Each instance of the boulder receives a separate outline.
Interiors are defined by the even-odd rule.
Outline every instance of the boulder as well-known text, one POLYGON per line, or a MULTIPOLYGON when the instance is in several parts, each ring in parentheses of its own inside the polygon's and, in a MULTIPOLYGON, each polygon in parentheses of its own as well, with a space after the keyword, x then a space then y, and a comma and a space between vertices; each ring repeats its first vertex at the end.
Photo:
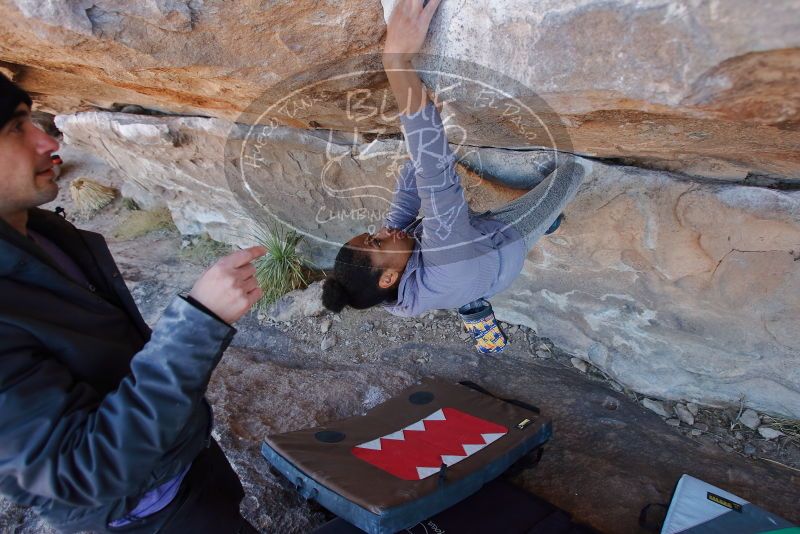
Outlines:
MULTIPOLYGON (((299 250, 321 269, 331 266, 340 246, 354 235, 380 226, 391 205, 392 193, 400 168, 408 160, 404 143, 396 139, 366 141, 361 135, 345 135, 331 131, 314 131, 278 126, 254 134, 250 128, 222 119, 194 117, 158 117, 109 112, 84 112, 57 116, 55 122, 64 135, 64 142, 100 156, 127 178, 121 193, 146 209, 169 207, 176 225, 183 234, 195 235, 206 233, 216 240, 242 246, 251 246, 255 237, 279 225, 298 232, 304 237, 299 250)), ((489 182, 465 166, 460 167, 467 195, 476 211, 517 198, 520 190, 489 182)), ((479 152, 454 145, 453 149, 467 155, 479 152)), ((481 169, 473 160, 470 166, 481 169)))
MULTIPOLYGON (((325 309, 322 303, 322 282, 314 282, 308 288, 295 290, 285 295, 272 305, 268 313, 269 318, 273 321, 278 322, 289 322, 308 317, 315 317, 324 313, 325 309)), ((332 333, 324 338, 331 343, 324 350, 335 344, 336 338, 332 333)))
MULTIPOLYGON (((513 148, 554 145, 563 150, 700 176, 739 181, 796 182, 800 173, 797 155, 800 88, 800 0, 765 0, 756 7, 744 0, 671 3, 658 0, 584 0, 548 1, 501 0, 465 3, 443 1, 424 50, 423 67, 434 70, 426 79, 439 93, 467 145, 513 148)), ((42 3, 35 0, 4 0, 0 32, 0 66, 36 96, 39 108, 60 114, 93 108, 204 116, 255 123, 263 112, 286 126, 391 134, 399 132, 395 106, 382 71, 379 54, 393 0, 252 3, 239 0, 128 2, 105 0, 42 3), (278 105, 287 95, 294 95, 289 109, 278 105)))
POLYGON ((491 300, 499 319, 525 325, 589 362, 633 390, 664 399, 690 399, 713 405, 738 405, 741 398, 756 410, 800 417, 800 367, 795 364, 800 344, 800 303, 796 297, 800 289, 800 192, 732 185, 696 183, 673 175, 596 163, 576 199, 566 210, 567 219, 557 234, 544 237, 529 254, 520 278, 506 291, 491 300))
MULTIPOLYGON (((341 243, 372 225, 380 225, 389 205, 397 163, 386 157, 362 157, 368 145, 340 137, 286 127, 278 127, 270 133, 267 145, 260 149, 259 160, 267 163, 254 173, 240 173, 241 166, 233 154, 246 137, 246 131, 227 120, 193 117, 154 117, 105 112, 87 112, 57 116, 56 123, 64 135, 65 142, 100 155, 127 178, 122 194, 146 208, 168 207, 179 230, 185 234, 208 233, 213 239, 243 246, 252 245, 254 236, 282 222, 307 237, 302 245, 307 257, 324 265, 331 263, 341 243)), ((379 144, 382 153, 397 153, 401 147, 398 141, 379 144)))
MULTIPOLYGON (((543 238, 529 254, 522 274, 509 290, 491 299, 499 319, 527 326, 636 391, 664 399, 691 399, 714 405, 737 404, 741 396, 754 409, 788 415, 800 415, 800 368, 793 364, 800 342, 795 326, 800 318, 800 305, 795 297, 800 289, 800 191, 690 181, 680 175, 594 162, 558 233, 543 238)), ((248 142, 246 129, 221 119, 146 116, 98 112, 60 116, 55 120, 67 141, 103 156, 129 179, 123 192, 141 204, 167 204, 180 231, 190 234, 208 233, 215 239, 241 245, 251 244, 254 228, 281 221, 304 234, 303 252, 322 269, 330 266, 340 245, 354 235, 379 225, 389 206, 396 172, 405 155, 400 140, 367 140, 362 137, 277 126, 261 133, 258 156, 263 160, 254 172, 242 173, 236 150, 248 142)), ((468 198, 473 208, 484 209, 520 196, 523 191, 498 185, 462 167, 468 198)), ((515 158, 531 159, 526 151, 504 151, 509 168, 516 169, 515 158)), ((471 150, 480 157, 484 149, 471 150)))

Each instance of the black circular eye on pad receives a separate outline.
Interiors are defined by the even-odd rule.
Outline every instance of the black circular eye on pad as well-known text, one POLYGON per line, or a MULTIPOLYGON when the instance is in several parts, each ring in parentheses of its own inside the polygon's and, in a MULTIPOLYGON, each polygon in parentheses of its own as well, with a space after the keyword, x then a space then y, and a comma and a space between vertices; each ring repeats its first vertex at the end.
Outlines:
POLYGON ((419 405, 427 404, 433 401, 434 396, 431 392, 423 391, 413 393, 409 396, 409 400, 412 404, 419 405))
POLYGON ((342 441, 346 438, 345 434, 337 431, 322 431, 315 433, 315 438, 319 441, 325 443, 337 443, 342 441))

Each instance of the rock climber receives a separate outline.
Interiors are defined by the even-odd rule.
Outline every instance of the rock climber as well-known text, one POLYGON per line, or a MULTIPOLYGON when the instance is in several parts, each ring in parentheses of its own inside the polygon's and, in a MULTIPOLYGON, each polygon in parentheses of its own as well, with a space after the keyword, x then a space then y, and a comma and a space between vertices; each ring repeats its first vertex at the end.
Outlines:
POLYGON ((212 435, 212 411, 204 397, 211 374, 236 331, 229 325, 242 317, 261 296, 251 262, 266 252, 260 247, 238 251, 220 260, 201 276, 187 296, 175 298, 152 331, 146 326, 101 235, 77 229, 61 217, 37 207, 56 199, 52 154, 59 144, 31 122, 31 96, 0 73, 0 494, 14 502, 33 509, 61 532, 189 533, 257 532, 240 514, 239 504, 244 495, 241 483, 212 435))
POLYGON ((412 59, 420 50, 435 12, 442 0, 432 0, 424 6, 422 0, 399 0, 389 20, 383 58, 384 67, 398 105, 410 159, 400 173, 390 210, 381 229, 373 234, 363 233, 346 242, 337 254, 333 271, 323 284, 323 304, 335 313, 347 306, 364 309, 383 304, 391 313, 402 316, 416 316, 433 309, 458 309, 467 330, 472 333, 479 352, 499 352, 506 347, 506 338, 499 328, 487 298, 509 287, 521 271, 528 251, 543 235, 555 231, 561 223, 563 209, 574 198, 585 174, 585 165, 572 160, 554 161, 545 176, 532 173, 531 182, 542 181, 523 196, 495 210, 475 214, 469 210, 438 109, 428 97, 426 89, 412 65, 412 59), (425 218, 417 219, 421 208, 425 218))

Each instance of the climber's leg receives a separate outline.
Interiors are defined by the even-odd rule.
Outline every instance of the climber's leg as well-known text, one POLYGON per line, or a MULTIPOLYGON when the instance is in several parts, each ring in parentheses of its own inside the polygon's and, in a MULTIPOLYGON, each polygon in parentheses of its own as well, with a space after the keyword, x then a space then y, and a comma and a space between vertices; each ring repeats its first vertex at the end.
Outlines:
POLYGON ((491 211, 483 216, 501 221, 515 228, 524 236, 526 243, 529 249, 551 228, 567 206, 574 198, 585 176, 591 168, 591 163, 585 160, 578 160, 571 158, 561 164, 543 181, 523 196, 497 209, 491 211))

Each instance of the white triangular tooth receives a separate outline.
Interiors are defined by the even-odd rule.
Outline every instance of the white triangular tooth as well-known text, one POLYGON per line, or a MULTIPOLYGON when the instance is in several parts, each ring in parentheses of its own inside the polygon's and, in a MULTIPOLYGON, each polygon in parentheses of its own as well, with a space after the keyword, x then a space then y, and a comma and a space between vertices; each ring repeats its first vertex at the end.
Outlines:
POLYGON ((442 461, 445 465, 450 466, 466 458, 466 456, 446 455, 441 455, 441 457, 442 461))
POLYGON ((439 473, 440 468, 430 467, 417 467, 417 471, 419 479, 421 480, 435 474, 439 473))
POLYGON ((356 447, 361 448, 375 450, 379 451, 382 450, 380 439, 380 438, 359 445, 356 447))
POLYGON ((414 423, 404 428, 403 430, 406 431, 412 430, 413 431, 424 431, 426 430, 423 419, 419 421, 414 423))
POLYGON ((505 433, 488 433, 484 434, 481 434, 482 437, 487 445, 491 443, 492 443, 505 435, 505 433))
POLYGON ((470 456, 475 453, 482 449, 487 445, 485 444, 466 444, 462 446, 467 456, 470 456))
POLYGON ((440 409, 423 419, 425 420, 438 421, 446 420, 445 416, 442 409, 440 409))
POLYGON ((405 438, 402 430, 401 430, 385 436, 383 436, 383 439, 400 440, 402 441, 406 439, 405 438))

